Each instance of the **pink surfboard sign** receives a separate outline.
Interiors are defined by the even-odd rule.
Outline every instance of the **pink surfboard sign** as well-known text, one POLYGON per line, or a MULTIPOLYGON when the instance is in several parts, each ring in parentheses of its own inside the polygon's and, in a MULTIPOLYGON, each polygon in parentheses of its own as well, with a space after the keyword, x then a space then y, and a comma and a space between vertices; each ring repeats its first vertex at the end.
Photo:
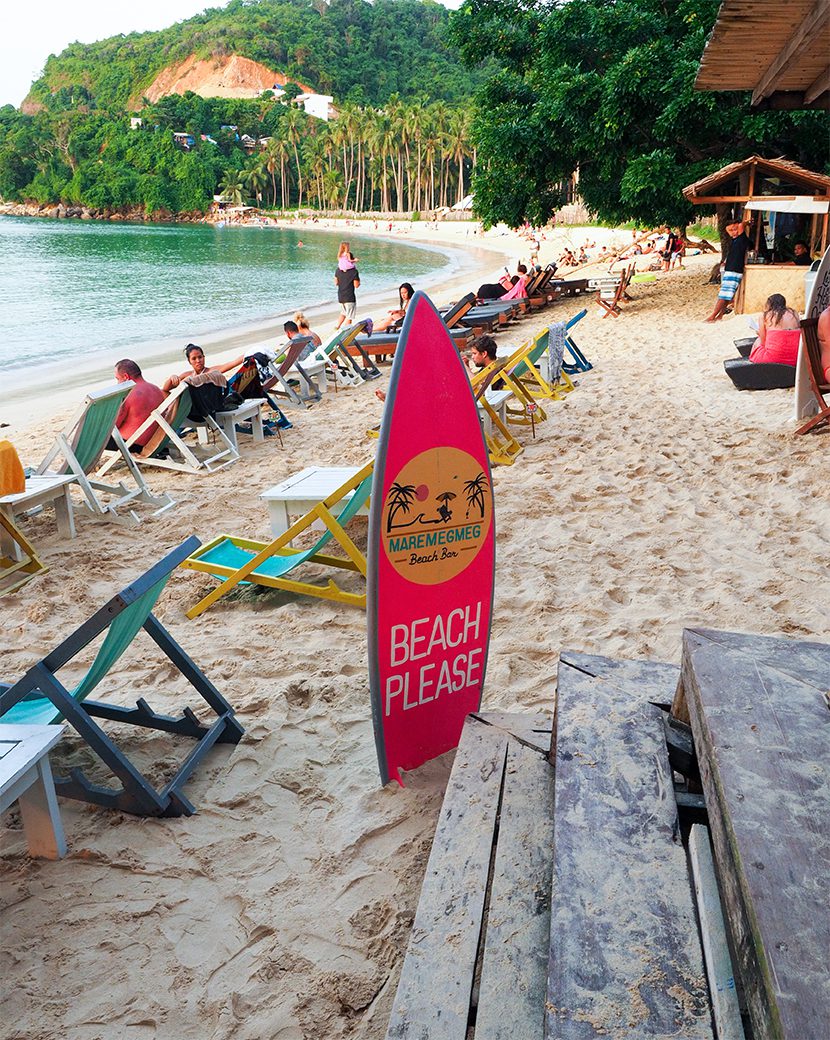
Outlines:
POLYGON ((414 294, 395 353, 380 434, 370 509, 367 607, 370 685, 375 739, 382 782, 401 781, 400 771, 414 768, 457 746, 466 714, 479 710, 486 669, 494 588, 495 532, 490 463, 467 371, 444 324, 427 295, 414 294))

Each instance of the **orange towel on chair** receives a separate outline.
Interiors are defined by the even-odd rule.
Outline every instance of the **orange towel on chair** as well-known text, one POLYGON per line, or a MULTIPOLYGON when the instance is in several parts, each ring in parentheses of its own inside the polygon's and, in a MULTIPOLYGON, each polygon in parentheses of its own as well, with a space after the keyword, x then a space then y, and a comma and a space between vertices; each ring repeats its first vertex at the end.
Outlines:
POLYGON ((25 490, 26 482, 23 468, 14 446, 8 440, 0 440, 0 496, 20 493, 25 490))

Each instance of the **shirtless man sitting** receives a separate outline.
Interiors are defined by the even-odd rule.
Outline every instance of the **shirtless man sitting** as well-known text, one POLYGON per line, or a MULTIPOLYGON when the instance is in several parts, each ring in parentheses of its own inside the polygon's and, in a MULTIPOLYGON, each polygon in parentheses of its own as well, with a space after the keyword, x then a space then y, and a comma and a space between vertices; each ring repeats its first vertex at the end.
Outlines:
POLYGON ((239 367, 244 361, 244 357, 237 358, 232 361, 216 365, 207 366, 205 356, 201 347, 191 343, 185 349, 185 354, 192 370, 175 375, 170 375, 161 388, 168 393, 187 378, 194 375, 199 376, 206 372, 224 373, 239 367))
MULTIPOLYGON (((165 394, 160 388, 144 379, 140 368, 134 360, 124 359, 115 364, 115 378, 118 383, 133 381, 135 385, 124 400, 117 415, 115 426, 125 441, 142 425, 149 416, 165 399, 165 394)), ((131 450, 138 451, 149 441, 155 430, 154 423, 131 446, 131 450)), ((108 448, 115 449, 116 445, 111 440, 108 448)))

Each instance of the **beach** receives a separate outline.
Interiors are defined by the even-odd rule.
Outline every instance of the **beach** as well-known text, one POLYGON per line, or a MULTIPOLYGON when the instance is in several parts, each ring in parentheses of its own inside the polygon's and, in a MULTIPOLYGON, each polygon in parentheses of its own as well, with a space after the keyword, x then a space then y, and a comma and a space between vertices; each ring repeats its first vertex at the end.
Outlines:
MULTIPOLYGON (((188 819, 143 819, 66 800, 60 802, 70 853, 59 863, 28 858, 17 808, 3 818, 2 901, 6 938, 0 958, 6 989, 5 1040, 259 1040, 381 1040, 385 1031, 453 754, 448 754, 406 775, 404 787, 379 785, 368 692, 365 614, 320 600, 243 590, 189 622, 183 612, 214 585, 203 575, 179 570, 162 595, 155 613, 236 709, 246 733, 239 746, 214 749, 187 789, 199 812, 188 819)), ((717 290, 706 282, 714 257, 699 256, 652 282, 633 285, 621 316, 606 319, 591 297, 556 303, 505 331, 498 343, 517 345, 546 325, 588 310, 573 336, 594 366, 536 430, 518 432, 525 449, 514 465, 493 469, 497 537, 496 590, 484 710, 553 712, 557 659, 563 650, 679 663, 682 628, 696 626, 829 641, 830 611, 821 593, 830 565, 830 482, 826 478, 829 433, 795 437, 791 391, 738 393, 723 372, 722 359, 737 356, 731 340, 748 334, 743 316, 704 324, 717 290)), ((205 478, 147 469, 148 484, 175 497, 178 507, 131 530, 77 516, 78 539, 59 540, 52 509, 22 522, 50 570, 3 600, 2 677, 13 681, 138 574, 192 533, 205 541, 222 532, 270 537, 262 491, 309 465, 363 465, 376 449, 366 430, 380 421, 381 405, 372 390, 388 382, 389 366, 373 384, 328 394, 309 410, 289 412, 295 427, 259 446, 243 442, 240 462, 205 478)), ((130 705, 139 695, 164 712, 195 703, 181 677, 158 659, 150 641, 141 635, 100 687, 100 696, 130 705)), ((80 398, 76 392, 25 404, 7 431, 25 463, 40 459, 80 398)), ((454 299, 521 255, 522 239, 493 233, 476 239, 487 258, 435 290, 437 303, 454 299)), ((117 739, 161 783, 191 745, 162 734, 127 732, 117 739)), ((80 741, 69 732, 52 755, 55 771, 89 762, 80 741)), ((233 332, 206 345, 215 361, 274 334, 276 326, 243 341, 233 332)), ((612 241, 615 233, 592 228, 561 231, 573 240, 612 241)), ((562 243, 559 237, 542 242, 542 264, 562 243)), ((169 374, 172 357, 147 371, 150 378, 169 374)), ((324 334, 334 324, 331 311, 315 320, 324 334)))

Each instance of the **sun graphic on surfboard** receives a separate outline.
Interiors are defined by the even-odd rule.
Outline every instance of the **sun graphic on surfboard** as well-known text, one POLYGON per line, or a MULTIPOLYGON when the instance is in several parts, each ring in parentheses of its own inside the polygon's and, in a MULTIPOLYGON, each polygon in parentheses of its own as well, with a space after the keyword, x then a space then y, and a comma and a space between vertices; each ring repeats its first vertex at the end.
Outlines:
POLYGON ((422 452, 404 465, 387 489, 383 509, 383 542, 388 560, 402 576, 419 584, 439 584, 461 573, 476 557, 488 534, 492 519, 492 489, 489 477, 470 454, 455 448, 445 447, 422 452))

